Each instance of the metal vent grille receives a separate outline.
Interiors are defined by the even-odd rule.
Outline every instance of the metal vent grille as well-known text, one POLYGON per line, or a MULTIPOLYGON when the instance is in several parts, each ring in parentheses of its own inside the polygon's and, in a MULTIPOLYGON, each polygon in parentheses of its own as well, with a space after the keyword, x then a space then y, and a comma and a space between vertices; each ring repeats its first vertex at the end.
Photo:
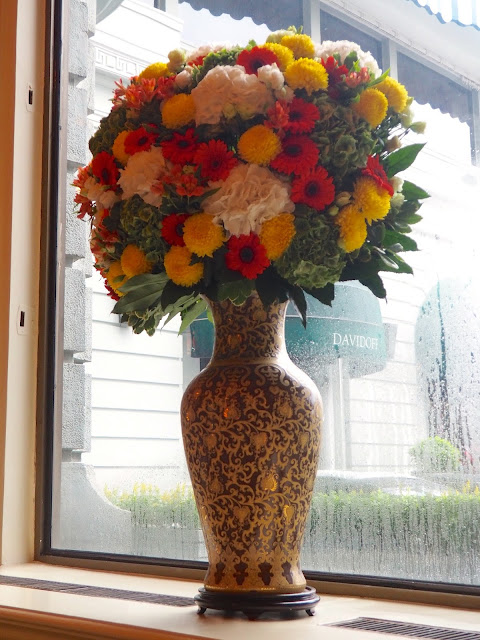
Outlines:
POLYGON ((480 633, 469 631, 418 624, 395 621, 361 617, 356 619, 331 624, 326 626, 340 627, 365 631, 370 631, 414 638, 426 638, 436 640, 480 640, 480 633))
POLYGON ((193 606, 195 603, 193 598, 152 593, 132 591, 67 583, 51 581, 0 575, 0 585, 5 585, 49 591, 88 596, 107 598, 113 598, 132 601, 152 603, 178 607, 193 606))

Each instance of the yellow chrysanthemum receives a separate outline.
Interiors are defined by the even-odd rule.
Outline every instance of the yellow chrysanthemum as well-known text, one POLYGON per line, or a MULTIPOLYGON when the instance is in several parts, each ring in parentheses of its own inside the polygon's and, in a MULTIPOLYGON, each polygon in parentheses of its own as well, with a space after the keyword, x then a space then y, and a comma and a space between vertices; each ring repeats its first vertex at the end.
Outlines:
POLYGON ((383 219, 387 214, 390 208, 390 202, 391 198, 387 190, 378 185, 374 178, 367 176, 361 176, 355 183, 353 195, 355 205, 370 224, 374 220, 383 219))
POLYGON ((250 164, 267 165, 279 154, 282 148, 281 141, 277 134, 267 127, 260 124, 252 127, 243 133, 238 142, 238 152, 241 158, 250 164))
POLYGON ((363 215, 354 204, 349 204, 342 208, 335 218, 335 223, 339 226, 340 238, 338 242, 339 246, 349 253, 361 247, 365 241, 367 236, 367 226, 363 215))
POLYGON ((277 56, 280 70, 283 72, 294 60, 294 56, 292 50, 287 47, 277 43, 271 42, 266 42, 265 44, 260 46, 260 48, 265 48, 270 50, 277 56))
POLYGON ((195 106, 193 98, 190 94, 179 93, 164 102, 162 113, 162 121, 165 126, 170 129, 179 128, 194 120, 195 114, 195 106))
POLYGON ((129 135, 130 131, 124 130, 119 133, 116 137, 112 147, 112 151, 113 155, 122 165, 126 165, 130 155, 126 153, 124 144, 125 138, 129 135))
POLYGON ((265 247, 267 256, 271 261, 276 260, 283 254, 290 244, 296 232, 294 222, 294 215, 287 213, 283 213, 264 222, 261 229, 259 236, 261 243, 265 247))
POLYGON ((322 64, 314 60, 306 58, 300 58, 289 65, 284 74, 287 83, 293 90, 305 88, 309 95, 314 91, 328 88, 328 75, 322 64))
POLYGON ((152 263, 147 260, 144 252, 140 248, 132 244, 126 246, 121 256, 121 267, 123 271, 128 278, 145 273, 149 273, 152 269, 152 263))
POLYGON ((375 89, 381 91, 386 97, 388 102, 388 106, 398 113, 402 113, 406 109, 408 98, 408 94, 406 88, 396 80, 388 76, 383 81, 375 85, 375 89))
POLYGON ((176 284, 187 287, 191 286, 199 281, 203 275, 204 267, 202 262, 191 264, 192 252, 185 246, 172 246, 164 258, 164 264, 165 270, 169 278, 176 284))
POLYGON ((198 256, 212 256, 214 251, 221 247, 225 240, 223 227, 213 222, 213 216, 207 213, 201 213, 190 216, 186 219, 183 226, 183 239, 187 248, 198 256))
POLYGON ((107 274, 107 281, 109 286, 120 296, 124 295, 119 289, 126 280, 126 277, 123 271, 120 259, 110 265, 109 270, 107 274), (121 276, 124 278, 121 280, 121 276))
POLYGON ((280 44, 290 49, 293 53, 296 59, 303 58, 313 58, 315 51, 315 47, 311 38, 305 34, 292 34, 290 35, 286 35, 281 39, 280 44))
POLYGON ((147 67, 139 74, 138 78, 158 78, 167 76, 170 73, 167 64, 161 62, 157 62, 152 64, 147 67))
POLYGON ((387 98, 385 96, 382 92, 374 88, 368 88, 360 94, 359 102, 353 104, 354 111, 369 123, 372 128, 377 127, 383 120, 387 114, 388 104, 387 98))

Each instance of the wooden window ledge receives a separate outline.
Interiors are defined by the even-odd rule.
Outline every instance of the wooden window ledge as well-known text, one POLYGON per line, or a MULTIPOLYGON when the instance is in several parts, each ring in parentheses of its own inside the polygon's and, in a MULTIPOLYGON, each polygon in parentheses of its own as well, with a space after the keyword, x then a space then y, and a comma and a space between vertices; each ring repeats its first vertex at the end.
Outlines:
MULTIPOLYGON (((252 640, 291 640, 296 637, 305 640, 361 640, 368 637, 374 640, 391 639, 395 636, 378 633, 368 635, 364 632, 325 626, 336 622, 362 617, 372 617, 480 632, 480 611, 448 607, 335 595, 322 595, 315 618, 298 613, 294 619, 284 620, 261 618, 254 622, 242 616, 226 618, 220 613, 210 611, 199 617, 196 605, 182 607, 56 592, 0 584, 0 640, 117 640, 212 639, 245 640, 249 633, 252 640)), ((105 572, 34 563, 0 568, 0 575, 146 592, 192 598, 196 593, 201 583, 187 580, 105 572)))

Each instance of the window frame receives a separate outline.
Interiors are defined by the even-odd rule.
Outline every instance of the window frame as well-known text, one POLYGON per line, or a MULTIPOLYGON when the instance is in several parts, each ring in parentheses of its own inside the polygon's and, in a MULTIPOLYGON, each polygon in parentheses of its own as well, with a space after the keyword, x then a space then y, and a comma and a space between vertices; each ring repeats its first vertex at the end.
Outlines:
MULTIPOLYGON (((63 283, 57 272, 64 244, 63 225, 58 228, 59 213, 65 210, 65 173, 60 152, 66 143, 66 90, 68 83, 65 59, 68 48, 68 11, 62 11, 68 0, 45 0, 47 9, 45 105, 43 204, 42 242, 40 288, 42 302, 39 323, 38 413, 36 507, 36 531, 35 560, 48 563, 123 572, 201 579, 207 566, 205 562, 164 559, 72 550, 52 549, 51 542, 50 521, 54 515, 52 510, 54 450, 55 433, 51 426, 58 420, 61 409, 61 384, 57 384, 57 372, 63 353, 54 347, 62 333, 63 319, 60 309, 56 310, 56 301, 63 299, 63 283)), ((306 571, 305 575, 310 584, 325 592, 390 598, 447 604, 454 604, 461 595, 463 603, 471 598, 474 603, 480 594, 480 587, 423 581, 306 571)), ((397 51, 402 51, 403 45, 376 32, 330 5, 314 1, 303 3, 316 8, 319 17, 321 8, 381 41, 385 62, 389 61, 394 73, 397 51)), ((478 131, 479 110, 474 108, 473 117, 478 131)), ((310 16, 310 24, 316 21, 310 16)), ((405 50, 411 58, 413 53, 405 50)))

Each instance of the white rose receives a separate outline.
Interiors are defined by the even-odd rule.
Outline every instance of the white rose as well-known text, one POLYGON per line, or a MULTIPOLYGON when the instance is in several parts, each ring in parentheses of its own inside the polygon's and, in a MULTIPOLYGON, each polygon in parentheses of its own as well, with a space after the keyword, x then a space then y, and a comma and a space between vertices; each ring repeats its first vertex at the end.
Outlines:
POLYGON ((238 112, 245 120, 259 113, 264 113, 274 102, 274 97, 271 91, 253 74, 247 74, 242 66, 232 66, 227 65, 213 67, 191 92, 195 104, 196 124, 218 124, 222 115, 232 117, 238 112))
POLYGON ((193 67, 188 66, 175 77, 175 82, 180 89, 184 89, 189 86, 192 82, 193 67))
POLYGON ((205 56, 212 52, 216 52, 220 51, 224 49, 231 49, 232 45, 228 42, 219 42, 215 43, 203 45, 198 48, 191 53, 187 58, 187 62, 193 61, 200 57, 205 56))
POLYGON ((344 41, 326 41, 320 44, 317 44, 315 48, 315 57, 325 59, 331 56, 335 53, 339 55, 341 64, 349 54, 353 51, 357 52, 358 59, 361 67, 366 67, 376 78, 382 74, 376 61, 370 52, 365 52, 355 43, 346 40, 344 41))
POLYGON ((253 232, 258 234, 264 221, 284 212, 290 213, 294 211, 295 205, 290 199, 288 186, 274 175, 266 168, 253 164, 240 164, 233 168, 228 177, 223 183, 218 191, 203 202, 204 211, 214 216, 214 222, 223 224, 226 230, 233 235, 247 235, 253 232))
MULTIPOLYGON (((403 179, 397 176, 393 176, 393 177, 389 179, 389 181, 394 191, 398 194, 401 192, 403 187, 404 181, 403 179)), ((394 195, 392 199, 393 201, 393 199, 394 195)))
POLYGON ((283 37, 287 35, 292 35, 292 33, 296 33, 296 29, 290 29, 286 30, 278 30, 274 32, 271 33, 267 38, 266 42, 279 43, 280 43, 283 37))
POLYGON ((258 79, 266 85, 270 89, 276 91, 281 90, 284 86, 284 76, 275 62, 271 65, 265 65, 257 69, 257 75, 258 79))
POLYGON ((117 180, 123 191, 123 199, 129 198, 137 194, 143 198, 148 197, 151 191, 152 184, 167 172, 167 164, 160 147, 152 147, 147 151, 141 151, 136 153, 129 158, 125 169, 120 170, 121 177, 117 180))
POLYGON ((97 203, 101 208, 110 209, 120 198, 115 194, 114 190, 108 188, 104 185, 100 185, 94 177, 90 177, 85 180, 84 186, 81 191, 82 195, 86 196, 90 200, 97 203))

